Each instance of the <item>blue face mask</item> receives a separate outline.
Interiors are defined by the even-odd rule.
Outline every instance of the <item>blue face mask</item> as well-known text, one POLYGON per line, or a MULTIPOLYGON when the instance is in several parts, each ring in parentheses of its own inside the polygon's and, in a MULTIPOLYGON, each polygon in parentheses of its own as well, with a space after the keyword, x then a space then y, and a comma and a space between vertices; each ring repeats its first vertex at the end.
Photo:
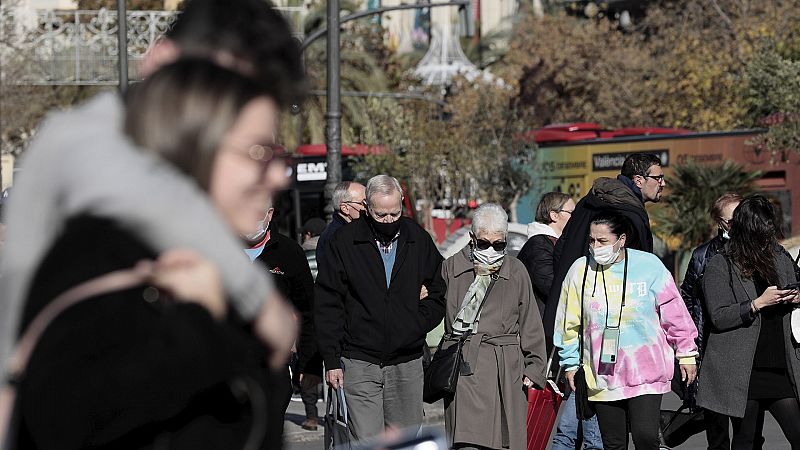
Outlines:
POLYGON ((252 262, 254 262, 262 253, 264 249, 266 243, 264 243, 264 244, 257 247, 246 249, 245 248, 245 253, 247 254, 251 261, 252 262))

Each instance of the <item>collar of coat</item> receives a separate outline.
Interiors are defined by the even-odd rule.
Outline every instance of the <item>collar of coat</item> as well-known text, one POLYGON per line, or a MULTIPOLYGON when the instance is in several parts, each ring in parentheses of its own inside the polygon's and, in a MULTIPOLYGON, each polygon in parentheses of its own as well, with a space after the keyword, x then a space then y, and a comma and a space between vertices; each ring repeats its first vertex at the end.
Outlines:
MULTIPOLYGON (((470 250, 470 246, 466 245, 460 252, 453 256, 454 268, 454 276, 457 277, 465 273, 474 271, 474 266, 469 256, 470 250)), ((508 261, 509 258, 513 258, 513 256, 507 254, 504 259, 504 261, 500 269, 497 273, 499 277, 508 280, 510 279, 511 270, 508 261)))

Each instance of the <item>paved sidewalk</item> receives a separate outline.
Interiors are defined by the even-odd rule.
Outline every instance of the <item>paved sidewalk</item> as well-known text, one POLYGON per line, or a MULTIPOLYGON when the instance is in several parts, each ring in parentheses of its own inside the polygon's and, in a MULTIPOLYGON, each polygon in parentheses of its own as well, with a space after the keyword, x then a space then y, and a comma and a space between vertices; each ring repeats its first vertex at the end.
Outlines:
MULTIPOLYGON (((291 442, 304 442, 317 441, 323 439, 323 428, 321 424, 316 431, 309 431, 302 429, 300 425, 305 419, 305 409, 303 403, 299 401, 291 401, 285 417, 284 428, 284 441, 288 443, 291 442)), ((425 425, 439 425, 443 424, 444 418, 444 412, 442 400, 432 405, 424 404, 425 425)), ((320 417, 324 414, 325 404, 321 399, 317 405, 318 413, 320 417)))

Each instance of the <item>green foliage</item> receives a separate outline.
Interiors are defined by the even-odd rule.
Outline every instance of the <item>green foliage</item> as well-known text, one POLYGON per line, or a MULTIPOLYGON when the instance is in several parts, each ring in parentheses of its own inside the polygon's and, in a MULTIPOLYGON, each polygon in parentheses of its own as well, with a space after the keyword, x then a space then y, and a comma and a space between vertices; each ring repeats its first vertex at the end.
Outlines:
POLYGON ((668 190, 659 206, 653 209, 651 216, 654 232, 660 237, 668 241, 674 249, 688 250, 708 240, 715 225, 708 212, 714 201, 724 193, 733 192, 746 196, 755 192, 754 182, 761 176, 761 172, 746 172, 742 167, 730 161, 717 165, 701 165, 692 162, 675 166, 673 175, 667 178, 668 190))
POLYGON ((762 126, 764 118, 776 113, 800 112, 800 60, 792 60, 783 58, 772 46, 764 46, 745 67, 745 89, 744 96, 747 112, 748 126, 762 126))
MULTIPOLYGON (((392 55, 383 45, 382 34, 366 21, 356 21, 344 25, 342 36, 340 75, 342 91, 373 92, 383 92, 391 90, 390 83, 392 55)), ((292 148, 302 144, 324 142, 326 99, 325 95, 312 95, 302 106, 302 113, 298 116, 292 116, 284 121, 281 137, 285 145, 292 148)), ((374 122, 367 111, 367 99, 358 97, 342 96, 342 141, 346 146, 363 142, 365 136, 371 136, 376 133, 374 122)), ((324 36, 312 44, 305 52, 306 72, 313 90, 324 91, 326 87, 327 62, 326 41, 324 36)), ((326 2, 320 2, 311 9, 305 21, 305 28, 307 35, 325 26, 326 2)), ((344 15, 358 10, 358 3, 351 1, 342 1, 341 10, 344 15)))
POLYGON ((367 156, 358 168, 366 177, 379 173, 387 173, 409 180, 412 192, 421 206, 421 221, 430 230, 431 209, 445 209, 457 216, 467 200, 491 201, 499 203, 511 210, 521 194, 527 191, 532 180, 523 168, 532 161, 535 148, 521 145, 515 138, 525 127, 511 101, 514 91, 505 87, 462 79, 455 79, 447 107, 443 109, 437 105, 416 103, 395 104, 395 109, 384 108, 379 102, 373 102, 369 112, 378 130, 374 143, 387 148, 389 152, 367 156))
POLYGON ((768 132, 758 137, 753 144, 760 146, 770 153, 773 160, 787 160, 787 153, 791 151, 800 152, 800 60, 793 60, 782 57, 774 44, 765 46, 748 64, 745 69, 745 81, 744 96, 747 113, 748 126, 769 126, 768 132))
POLYGON ((800 15, 795 1, 715 0, 676 0, 651 2, 645 16, 634 20, 634 26, 623 31, 613 21, 605 19, 588 19, 562 14, 539 17, 529 14, 517 22, 509 51, 498 69, 503 78, 518 81, 520 106, 532 126, 568 121, 594 121, 610 127, 639 126, 645 124, 687 128, 700 131, 731 129, 742 125, 748 108, 741 94, 745 67, 760 51, 760 42, 771 40, 784 58, 800 53, 800 15))

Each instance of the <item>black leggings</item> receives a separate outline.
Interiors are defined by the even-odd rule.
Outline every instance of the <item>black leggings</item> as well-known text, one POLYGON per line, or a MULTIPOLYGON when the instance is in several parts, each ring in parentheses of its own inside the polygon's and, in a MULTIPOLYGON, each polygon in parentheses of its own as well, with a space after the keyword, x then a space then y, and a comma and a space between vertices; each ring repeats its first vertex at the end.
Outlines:
POLYGON ((731 444, 731 450, 752 450, 757 431, 758 416, 767 410, 776 419, 790 445, 792 450, 800 450, 800 405, 795 397, 775 400, 748 400, 744 418, 731 418, 733 433, 731 444))
POLYGON ((628 442, 628 424, 630 424, 630 430, 636 450, 659 450, 659 436, 660 410, 662 395, 658 394, 649 394, 612 402, 596 402, 595 404, 604 450, 626 450, 628 442))

